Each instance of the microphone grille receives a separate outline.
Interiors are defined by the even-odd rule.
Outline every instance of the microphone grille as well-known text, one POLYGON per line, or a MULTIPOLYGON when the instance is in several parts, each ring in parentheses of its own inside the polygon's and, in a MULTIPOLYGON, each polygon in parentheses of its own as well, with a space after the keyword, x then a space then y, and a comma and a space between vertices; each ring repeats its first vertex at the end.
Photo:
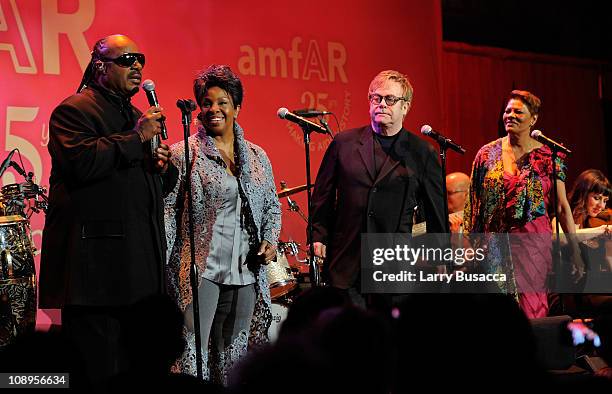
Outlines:
POLYGON ((283 107, 278 109, 277 114, 281 119, 285 119, 286 116, 289 112, 290 111, 286 108, 283 107))
POLYGON ((150 79, 148 79, 144 81, 142 85, 143 89, 147 91, 153 91, 155 88, 155 83, 150 79))
POLYGON ((535 129, 537 130, 533 130, 530 135, 531 135, 532 138, 537 138, 542 136, 543 135, 542 131, 535 129))
POLYGON ((432 131, 432 127, 431 126, 426 124, 421 127, 421 133, 425 135, 429 135, 432 131))
POLYGON ((194 111, 196 108, 196 104, 192 99, 186 99, 188 107, 191 111, 194 111))

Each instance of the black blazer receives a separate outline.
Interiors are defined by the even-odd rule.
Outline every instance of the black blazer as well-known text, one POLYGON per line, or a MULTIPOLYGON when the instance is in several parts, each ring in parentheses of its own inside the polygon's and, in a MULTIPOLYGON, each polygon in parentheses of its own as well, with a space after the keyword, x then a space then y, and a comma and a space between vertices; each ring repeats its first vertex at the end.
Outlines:
POLYGON ((164 288, 165 238, 163 219, 163 190, 171 190, 177 173, 174 167, 167 173, 167 184, 152 170, 149 143, 143 144, 133 128, 141 113, 126 100, 98 87, 90 87, 64 101, 53 111, 50 122, 50 139, 48 148, 52 161, 50 181, 49 208, 43 232, 40 274, 40 308, 57 308, 66 305, 111 306, 126 305, 148 295, 162 292, 164 288))
POLYGON ((402 128, 387 159, 379 144, 375 144, 371 125, 339 133, 326 151, 317 176, 312 200, 313 216, 313 240, 327 244, 327 265, 332 286, 342 288, 354 287, 360 272, 361 233, 411 233, 414 209, 418 205, 422 206, 426 220, 428 233, 445 233, 444 202, 441 167, 436 152, 430 144, 402 128))

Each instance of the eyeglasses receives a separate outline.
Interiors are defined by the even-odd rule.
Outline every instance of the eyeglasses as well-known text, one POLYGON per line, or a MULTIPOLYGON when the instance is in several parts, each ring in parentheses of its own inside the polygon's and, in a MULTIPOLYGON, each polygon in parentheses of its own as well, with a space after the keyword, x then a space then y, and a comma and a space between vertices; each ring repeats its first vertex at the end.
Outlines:
POLYGON ((378 94, 369 94, 368 98, 371 104, 377 105, 381 103, 383 99, 388 106, 392 106, 396 104, 399 100, 408 101, 406 97, 397 97, 392 95, 382 96, 378 94))
POLYGON ((141 53, 125 53, 115 58, 107 58, 101 57, 100 60, 106 62, 112 62, 122 67, 131 67, 137 60, 142 67, 146 66, 145 65, 145 55, 141 53))

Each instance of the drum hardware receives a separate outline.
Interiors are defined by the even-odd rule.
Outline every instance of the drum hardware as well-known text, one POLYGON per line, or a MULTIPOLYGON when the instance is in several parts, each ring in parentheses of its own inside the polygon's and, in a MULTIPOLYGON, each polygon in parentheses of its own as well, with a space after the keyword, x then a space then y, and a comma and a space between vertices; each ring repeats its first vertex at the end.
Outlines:
POLYGON ((276 260, 269 263, 266 267, 266 272, 270 290, 271 299, 274 300, 285 295, 297 287, 297 281, 287 260, 286 256, 284 243, 280 242, 277 251, 276 260))
POLYGON ((32 240, 29 218, 32 214, 42 211, 46 213, 48 206, 47 189, 34 183, 32 172, 26 173, 15 161, 10 161, 13 155, 18 150, 13 150, 0 166, 0 176, 10 166, 25 178, 25 182, 5 185, 0 190, 0 349, 14 341, 17 336, 34 331, 36 323, 36 276, 34 258, 36 249, 32 240))
MULTIPOLYGON (((299 244, 292 241, 285 243, 278 243, 284 247, 283 251, 285 255, 293 255, 298 264, 292 268, 293 273, 298 272, 297 277, 303 281, 304 277, 310 275, 310 260, 308 257, 300 259, 299 255, 300 249, 299 244)), ((308 219, 296 202, 289 197, 293 194, 307 190, 307 185, 302 185, 288 189, 286 181, 280 181, 280 190, 277 194, 278 198, 286 197, 289 207, 289 211, 298 213, 305 223, 308 223, 308 219)), ((315 256, 314 261, 315 271, 313 274, 314 281, 320 285, 323 285, 321 278, 321 274, 323 269, 323 259, 315 256)))
MULTIPOLYGON (((314 262, 314 266, 316 267, 316 271, 314 273, 314 278, 318 286, 326 286, 326 284, 323 280, 323 275, 322 277, 323 271, 324 259, 318 256, 314 256, 313 260, 314 262)), ((310 259, 306 258, 308 259, 303 260, 307 263, 303 265, 305 265, 308 271, 306 277, 310 279, 311 275, 310 275, 310 259)))
POLYGON ((268 330, 268 335, 271 342, 276 341, 280 332, 281 326, 285 319, 287 318, 289 306, 287 303, 274 301, 271 305, 271 309, 272 319, 270 326, 268 330))
POLYGON ((299 252, 299 244, 291 240, 287 242, 279 242, 279 249, 283 248, 282 249, 284 253, 290 255, 294 256, 298 257, 297 256, 299 252))
POLYGON ((281 189, 277 194, 278 198, 281 198, 289 196, 299 192, 305 191, 307 189, 307 185, 302 185, 295 187, 291 188, 287 188, 286 186, 286 182, 282 181, 281 184, 281 189))
MULTIPOLYGON (((300 245, 292 241, 278 244, 283 246, 285 254, 293 256, 295 260, 298 264, 294 264, 291 268, 294 275, 296 277, 303 281, 303 276, 308 274, 308 267, 303 263, 308 263, 308 259, 301 259, 299 256, 300 250, 300 245)), ((298 213, 303 220, 307 223, 308 221, 307 217, 301 210, 297 203, 288 196, 306 190, 306 185, 302 185, 294 188, 287 188, 287 185, 285 181, 280 181, 281 191, 277 194, 279 197, 286 197, 289 205, 289 211, 298 213)))
POLYGON ((17 172, 25 178, 25 182, 21 183, 5 185, 0 190, 0 203, 3 215, 7 216, 14 215, 20 215, 27 218, 31 217, 32 213, 38 213, 42 211, 46 213, 48 206, 47 189, 36 184, 33 181, 34 174, 31 172, 26 173, 17 163, 11 161, 10 164, 17 172), (26 212, 26 207, 29 207, 29 212, 26 212), (29 201, 33 199, 33 204, 29 201))
POLYGON ((302 219, 307 223, 308 219, 298 206, 296 202, 289 197, 290 195, 306 190, 306 185, 302 185, 297 187, 291 188, 287 188, 287 185, 285 181, 280 182, 281 187, 281 191, 277 193, 278 198, 286 197, 289 207, 289 211, 295 212, 299 214, 302 219))

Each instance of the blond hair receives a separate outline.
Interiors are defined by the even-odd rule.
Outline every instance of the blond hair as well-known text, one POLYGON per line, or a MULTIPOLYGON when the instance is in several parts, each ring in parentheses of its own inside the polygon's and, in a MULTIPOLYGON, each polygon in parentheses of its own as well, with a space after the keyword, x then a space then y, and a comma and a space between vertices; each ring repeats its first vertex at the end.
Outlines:
POLYGON ((413 88, 407 76, 397 71, 393 70, 385 70, 376 75, 370 84, 369 89, 369 93, 373 92, 378 88, 383 85, 388 81, 393 81, 398 83, 402 86, 403 96, 408 102, 412 102, 413 92, 413 88))

